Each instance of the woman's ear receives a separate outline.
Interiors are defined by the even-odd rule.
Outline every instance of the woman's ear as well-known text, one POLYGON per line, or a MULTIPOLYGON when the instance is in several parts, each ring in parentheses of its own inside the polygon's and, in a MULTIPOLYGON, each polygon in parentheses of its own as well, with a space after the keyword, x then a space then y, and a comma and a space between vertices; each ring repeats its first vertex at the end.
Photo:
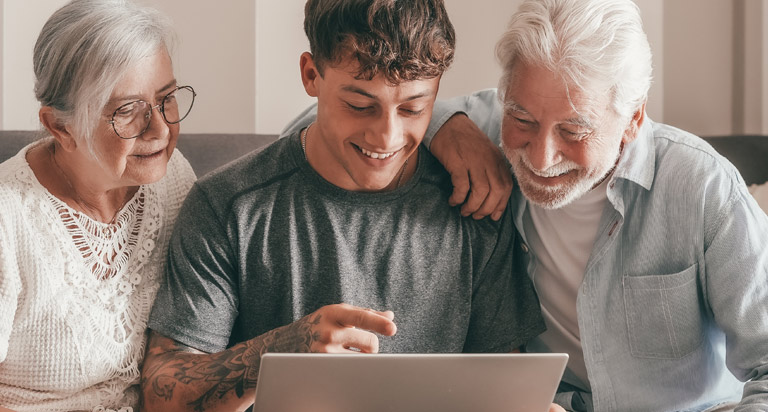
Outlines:
POLYGON ((49 106, 42 106, 39 111, 39 119, 42 124, 65 151, 74 151, 77 147, 77 143, 68 126, 57 117, 53 108, 49 106))
POLYGON ((640 129, 645 119, 645 111, 646 103, 644 102, 637 110, 633 115, 631 119, 629 124, 625 130, 622 139, 622 143, 625 144, 631 143, 633 141, 637 138, 640 129))
POLYGON ((307 94, 312 97, 317 97, 318 93, 318 88, 317 81, 322 78, 315 63, 311 53, 305 52, 300 55, 300 67, 302 82, 307 94))

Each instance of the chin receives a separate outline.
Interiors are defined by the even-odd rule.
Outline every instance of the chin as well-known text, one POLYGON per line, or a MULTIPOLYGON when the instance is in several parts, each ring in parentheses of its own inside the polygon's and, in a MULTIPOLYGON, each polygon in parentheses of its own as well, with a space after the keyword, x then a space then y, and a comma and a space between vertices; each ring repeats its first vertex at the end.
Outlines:
POLYGON ((148 173, 144 173, 141 175, 133 179, 136 183, 136 185, 143 185, 155 183, 161 180, 166 174, 167 168, 163 167, 162 170, 153 170, 148 173))
POLYGON ((519 181, 520 189, 527 200, 536 205, 545 209, 558 209, 568 205, 588 192, 590 187, 588 182, 582 181, 575 184, 548 186, 539 185, 528 181, 519 181))

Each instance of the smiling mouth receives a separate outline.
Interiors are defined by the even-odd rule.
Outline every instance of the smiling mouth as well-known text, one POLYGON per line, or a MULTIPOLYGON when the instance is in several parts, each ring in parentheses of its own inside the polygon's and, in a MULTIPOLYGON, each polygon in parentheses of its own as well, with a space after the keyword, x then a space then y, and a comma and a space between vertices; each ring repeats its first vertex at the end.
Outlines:
POLYGON ((147 158, 152 157, 158 155, 162 152, 164 151, 164 149, 160 149, 160 150, 146 154, 135 154, 134 156, 141 158, 147 158))
POLYGON ((359 146, 353 144, 361 153, 370 158, 379 160, 383 160, 388 158, 396 154, 399 150, 394 152, 384 153, 375 152, 369 151, 359 146))
POLYGON ((558 177, 563 176, 571 172, 571 170, 566 171, 558 174, 559 173, 546 173, 544 172, 531 170, 531 173, 541 178, 554 178, 558 177))

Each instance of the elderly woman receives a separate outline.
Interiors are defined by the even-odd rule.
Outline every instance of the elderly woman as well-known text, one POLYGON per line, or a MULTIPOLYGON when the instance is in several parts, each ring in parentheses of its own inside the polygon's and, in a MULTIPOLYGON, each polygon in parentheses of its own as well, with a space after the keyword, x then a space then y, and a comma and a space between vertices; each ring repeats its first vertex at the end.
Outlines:
POLYGON ((177 84, 168 51, 171 29, 166 19, 155 11, 122 0, 74 0, 54 13, 43 27, 34 49, 35 93, 42 106, 38 117, 50 136, 22 149, 18 154, 0 165, 0 405, 18 411, 112 410, 127 411, 137 408, 139 375, 146 339, 146 321, 163 272, 168 238, 180 205, 195 178, 190 165, 175 149, 180 123, 190 112, 195 94, 191 87, 177 84))

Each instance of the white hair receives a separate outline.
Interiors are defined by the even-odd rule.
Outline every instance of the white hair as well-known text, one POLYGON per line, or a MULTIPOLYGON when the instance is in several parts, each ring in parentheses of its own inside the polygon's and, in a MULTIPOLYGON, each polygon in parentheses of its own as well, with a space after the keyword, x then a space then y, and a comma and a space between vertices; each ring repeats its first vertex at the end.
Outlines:
POLYGON ((513 80, 515 67, 519 63, 544 67, 562 77, 566 85, 584 91, 591 84, 606 84, 611 95, 611 106, 621 117, 629 117, 639 109, 646 100, 651 81, 652 67, 652 57, 637 5, 630 0, 526 0, 512 18, 507 30, 496 46, 496 53, 504 71, 499 84, 499 94, 502 99, 504 93, 513 80))
POLYGON ((52 107, 59 123, 71 125, 76 133, 84 138, 90 151, 95 155, 93 147, 93 133, 115 86, 128 70, 142 58, 153 55, 163 48, 170 52, 174 36, 170 20, 156 10, 135 4, 128 0, 73 0, 55 12, 48 20, 41 31, 34 48, 33 61, 35 77, 35 95, 41 105, 52 107))

